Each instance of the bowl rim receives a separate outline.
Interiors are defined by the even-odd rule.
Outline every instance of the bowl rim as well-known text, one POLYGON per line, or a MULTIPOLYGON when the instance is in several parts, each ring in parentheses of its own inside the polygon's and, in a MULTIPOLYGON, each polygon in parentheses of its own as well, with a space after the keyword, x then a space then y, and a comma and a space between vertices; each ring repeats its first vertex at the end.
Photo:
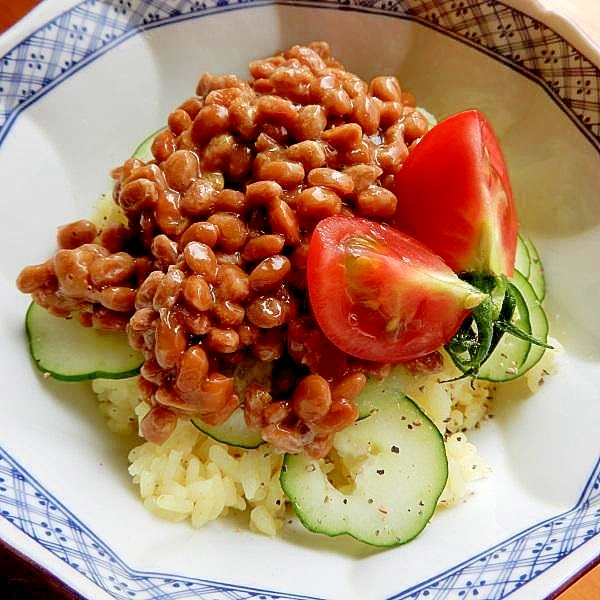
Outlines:
MULTIPOLYGON (((67 19, 72 12, 72 8, 86 4, 63 0, 53 1, 45 0, 31 16, 0 40, 0 54, 6 57, 23 43, 20 39, 33 44, 37 40, 36 35, 42 35, 49 23, 62 23, 61 19, 67 19), (5 42, 10 49, 3 50, 5 42)), ((10 107, 8 111, 0 116, 0 144, 19 114, 54 86, 59 84, 69 74, 61 73, 55 77, 44 79, 37 89, 32 88, 30 93, 25 99, 10 107)), ((600 133, 575 114, 572 106, 567 105, 563 96, 552 87, 552 85, 541 75, 538 82, 563 109, 573 114, 573 120, 594 146, 600 151, 600 133)), ((591 475, 587 485, 573 510, 581 511, 586 502, 594 497, 593 489, 600 477, 600 461, 591 475)), ((335 8, 338 3, 334 0, 306 0, 300 4, 308 6, 321 6, 325 8, 335 8)), ((13 472, 25 478, 28 483, 37 483, 28 481, 29 474, 7 455, 2 455, 3 459, 12 465, 13 472)), ((123 36, 133 35, 145 29, 161 26, 166 23, 150 22, 132 30, 123 32, 123 36)), ((97 50, 82 58, 80 63, 73 65, 69 73, 84 66, 101 52, 97 50)), ((301 3, 282 0, 272 2, 265 0, 248 4, 244 4, 243 8, 270 4, 299 4, 301 3)), ((593 55, 576 51, 589 65, 590 70, 596 77, 600 77, 597 65, 586 57, 593 55)), ((419 21, 417 16, 411 15, 412 19, 434 29, 440 29, 440 25, 426 20, 419 21)), ((122 37, 107 44, 103 51, 107 51, 126 38, 122 37)), ((366 12, 378 12, 373 7, 356 6, 355 10, 366 12)), ((495 5, 508 13, 513 9, 506 3, 499 2, 495 5)), ((581 47, 586 47, 591 53, 597 51, 595 47, 588 47, 585 39, 581 37, 581 47)), ((517 4, 536 6, 540 9, 539 17, 543 16, 538 3, 521 1, 517 4)), ((476 46, 497 59, 502 60, 494 51, 476 46)), ((170 22, 199 16, 174 17, 170 22)), ((565 31, 571 28, 571 36, 577 30, 567 23, 565 31)), ((59 500, 49 495, 48 499, 60 506, 59 500)), ((600 114, 600 108, 597 101, 594 105, 596 114, 600 114)), ((561 519, 569 516, 571 511, 560 515, 561 519)), ((37 493, 46 493, 43 489, 37 489, 37 493)), ((540 526, 547 526, 549 522, 544 521, 540 526)), ((465 42, 464 38, 459 38, 463 42, 473 44, 473 41, 465 42)), ((280 597, 296 597, 295 595, 287 596, 281 595, 280 597)), ((452 34, 458 36, 457 32, 452 34)))

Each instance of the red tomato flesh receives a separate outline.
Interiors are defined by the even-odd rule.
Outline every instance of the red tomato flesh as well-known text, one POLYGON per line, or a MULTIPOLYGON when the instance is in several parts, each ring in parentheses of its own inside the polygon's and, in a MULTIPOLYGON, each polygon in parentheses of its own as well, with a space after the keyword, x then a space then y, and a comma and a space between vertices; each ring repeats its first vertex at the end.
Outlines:
POLYGON ((398 201, 394 225, 423 243, 440 256, 457 272, 475 272, 513 276, 517 242, 518 224, 507 168, 500 145, 489 123, 480 111, 467 110, 442 120, 421 138, 395 176, 394 190, 398 201))
POLYGON ((386 363, 406 362, 426 355, 442 347, 456 332, 470 311, 484 299, 484 294, 458 277, 440 258, 419 242, 387 225, 355 217, 334 216, 320 221, 312 234, 307 257, 308 292, 312 309, 319 326, 330 341, 344 352, 362 359, 386 363))

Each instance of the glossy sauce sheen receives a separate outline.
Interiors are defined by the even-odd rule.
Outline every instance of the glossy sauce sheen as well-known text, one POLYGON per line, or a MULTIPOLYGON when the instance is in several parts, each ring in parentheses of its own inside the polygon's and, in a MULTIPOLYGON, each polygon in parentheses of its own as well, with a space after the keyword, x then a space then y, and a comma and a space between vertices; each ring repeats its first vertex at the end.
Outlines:
POLYGON ((321 457, 328 454, 334 433, 353 423, 359 414, 352 397, 361 390, 354 384, 368 373, 380 372, 393 357, 365 358, 350 354, 331 343, 315 321, 307 295, 306 260, 314 225, 327 218, 346 214, 383 222, 395 215, 397 200, 390 188, 398 169, 430 124, 394 76, 380 75, 367 82, 344 68, 330 53, 326 42, 316 42, 249 63, 250 79, 204 73, 197 82, 195 93, 173 109, 151 143, 152 160, 145 162, 134 156, 114 169, 114 200, 124 213, 125 223, 96 227, 84 220, 64 225, 59 232, 59 250, 44 263, 24 268, 18 280, 19 288, 56 315, 77 317, 83 324, 101 329, 126 331, 130 345, 145 356, 140 379, 141 396, 152 408, 140 423, 144 438, 160 443, 169 437, 180 417, 195 417, 211 426, 221 424, 242 404, 247 422, 279 450, 321 457), (249 382, 242 397, 235 386, 235 370, 249 360, 272 365, 272 383, 249 382), (305 383, 317 376, 319 385, 305 383))

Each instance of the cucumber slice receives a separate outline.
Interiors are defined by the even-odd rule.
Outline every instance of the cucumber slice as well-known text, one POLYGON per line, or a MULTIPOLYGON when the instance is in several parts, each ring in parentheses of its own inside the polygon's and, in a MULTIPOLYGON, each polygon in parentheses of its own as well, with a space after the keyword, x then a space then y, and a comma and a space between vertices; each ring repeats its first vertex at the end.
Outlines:
POLYGON ((384 377, 369 376, 361 393, 354 399, 359 411, 359 420, 367 417, 376 409, 382 398, 393 399, 405 395, 403 391, 406 387, 406 372, 401 364, 394 368, 384 377))
POLYGON ((515 268, 524 278, 528 280, 534 290, 537 297, 541 300, 545 299, 546 291, 545 275, 542 262, 538 251, 531 239, 519 235, 515 263, 515 268))
MULTIPOLYGON (((531 279, 526 279, 517 271, 513 278, 513 283, 522 295, 528 310, 530 325, 530 334, 545 345, 548 340, 549 326, 546 314, 542 306, 542 300, 533 284, 531 279)), ((518 370, 517 377, 522 375, 534 366, 542 357, 546 349, 543 345, 535 344, 530 344, 530 348, 526 359, 518 370)), ((538 263, 541 269, 541 263, 538 259, 538 263)), ((543 272, 540 271, 542 278, 543 282, 543 272)), ((534 274, 532 270, 530 277, 534 274)))
POLYGON ((528 247, 526 242, 524 238, 519 234, 517 241, 516 253, 515 258, 515 269, 517 270, 527 278, 529 277, 531 259, 529 253, 528 247))
POLYGON ((249 429, 246 425, 243 408, 237 408, 225 422, 219 425, 208 425, 198 418, 192 418, 191 422, 200 430, 214 439, 223 443, 233 446, 249 449, 258 447, 264 442, 259 431, 249 429))
MULTIPOLYGON (((224 423, 217 425, 210 425, 197 418, 191 418, 192 422, 197 428, 216 440, 229 445, 248 449, 260 446, 264 441, 259 431, 249 429, 245 422, 244 411, 240 406, 224 423)), ((272 363, 249 360, 238 364, 233 372, 235 389, 239 398, 244 398, 247 386, 252 383, 257 383, 264 389, 270 389, 272 376, 272 363)))
MULTIPOLYGON (((56 379, 66 381, 74 381, 99 378, 113 379, 129 377, 137 374, 143 361, 141 354, 129 347, 126 335, 114 332, 104 332, 82 326, 77 320, 55 317, 35 303, 31 303, 26 314, 26 331, 30 353, 38 369, 56 379)), ((118 210, 115 206, 109 193, 100 198, 97 220, 101 226, 105 221, 115 221, 118 210)), ((151 149, 154 138, 162 128, 145 138, 137 147, 132 156, 146 162, 153 160, 151 149)))
POLYGON ((373 546, 388 547, 406 543, 418 535, 430 520, 447 480, 448 466, 443 440, 439 431, 412 400, 402 394, 400 390, 390 388, 377 401, 369 400, 372 409, 371 414, 335 435, 331 460, 313 460, 303 454, 285 456, 280 478, 281 484, 300 520, 308 530, 330 536, 346 534, 373 546))
POLYGON ((114 379, 130 377, 137 374, 143 361, 141 354, 131 348, 124 333, 101 331, 83 326, 75 319, 67 319, 54 316, 36 303, 31 303, 26 314, 26 332, 30 354, 39 370, 57 380, 75 381, 99 378, 114 379))
POLYGON ((516 271, 511 281, 516 301, 515 313, 510 323, 542 344, 537 344, 520 338, 508 333, 504 334, 495 349, 478 371, 478 378, 497 382, 513 380, 521 376, 534 366, 541 358, 545 352, 549 330, 548 321, 541 301, 531 283, 518 271, 516 271))
POLYGON ((163 128, 157 130, 146 138, 137 146, 132 155, 132 157, 143 161, 144 162, 149 162, 155 159, 151 150, 153 142, 156 136, 163 128))
POLYGON ((522 273, 529 282, 539 300, 543 301, 546 294, 546 286, 543 265, 538 251, 534 244, 530 239, 524 238, 523 241, 527 249, 529 257, 529 271, 528 275, 522 273))

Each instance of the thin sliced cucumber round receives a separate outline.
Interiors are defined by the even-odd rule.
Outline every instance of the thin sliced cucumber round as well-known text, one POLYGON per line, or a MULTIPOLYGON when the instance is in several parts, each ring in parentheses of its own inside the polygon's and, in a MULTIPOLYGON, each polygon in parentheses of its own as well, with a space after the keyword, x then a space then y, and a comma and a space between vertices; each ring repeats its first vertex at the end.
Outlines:
POLYGON ((394 400, 404 395, 403 389, 406 387, 406 372, 402 365, 398 365, 384 377, 369 376, 364 387, 358 396, 354 399, 359 411, 359 420, 367 417, 374 411, 383 398, 394 400))
POLYGON ((36 303, 31 303, 26 314, 26 332, 30 354, 39 370, 55 379, 65 381, 75 381, 99 378, 112 379, 131 377, 138 373, 143 360, 141 354, 131 348, 124 333, 101 331, 81 325, 76 319, 67 319, 54 316, 36 303))
POLYGON ((517 243, 515 261, 515 268, 526 278, 530 277, 529 276, 531 259, 529 253, 528 246, 524 238, 520 234, 517 239, 517 243))
POLYGON ((373 546, 390 547, 408 542, 419 534, 430 520, 447 480, 448 468, 443 439, 437 428, 421 411, 413 401, 395 390, 392 397, 387 393, 373 403, 371 414, 335 435, 334 442, 335 461, 313 460, 303 454, 286 455, 280 478, 281 485, 290 500, 299 519, 308 530, 330 536, 346 534, 373 546))
MULTIPOLYGON (((517 271, 513 278, 513 282, 520 292, 526 304, 528 309, 531 327, 530 334, 545 345, 548 340, 549 326, 546 314, 542 306, 542 300, 537 294, 536 290, 530 280, 525 279, 517 271)), ((522 375, 533 367, 542 357, 546 349, 543 345, 537 344, 530 344, 530 348, 526 359, 520 367, 516 376, 522 375)), ((541 262, 539 264, 541 268, 541 262)))
POLYGON ((259 431, 249 429, 246 424, 244 416, 244 412, 242 408, 237 408, 225 422, 219 425, 208 425, 198 418, 192 418, 191 420, 195 427, 214 439, 223 443, 233 446, 250 449, 260 446, 264 441, 261 436, 259 431))
POLYGON ((529 238, 524 238, 523 240, 528 252, 529 258, 529 271, 528 275, 523 274, 530 284, 539 300, 543 301, 546 294, 546 286, 543 265, 538 251, 533 242, 529 238))
POLYGON ((518 337, 508 332, 503 335, 495 350, 481 367, 478 373, 478 378, 493 381, 507 381, 515 379, 521 376, 534 366, 541 358, 545 352, 549 330, 547 318, 541 301, 530 282, 518 271, 516 271, 511 281, 517 304, 514 317, 511 322, 514 326, 541 343, 535 343, 518 337))
MULTIPOLYGON (((477 372, 477 378, 497 382, 510 380, 517 376, 530 351, 531 342, 506 333, 500 339, 496 347, 477 372)), ((514 291, 516 304, 511 324, 528 334, 531 332, 530 316, 527 304, 518 287, 514 291)))
MULTIPOLYGON (((228 445, 244 448, 255 448, 261 445, 264 441, 259 431, 248 428, 244 415, 244 409, 240 407, 234 411, 230 417, 223 423, 219 425, 210 425, 197 418, 192 418, 192 423, 200 430, 214 439, 228 445)), ((253 360, 248 360, 237 365, 233 372, 234 383, 237 395, 242 400, 245 396, 247 387, 251 384, 256 384, 263 389, 270 389, 272 374, 272 363, 253 360)))
POLYGON ((150 135, 146 138, 137 146, 132 155, 132 158, 136 158, 145 162, 148 162, 154 159, 151 148, 156 135, 163 129, 161 128, 150 135))

